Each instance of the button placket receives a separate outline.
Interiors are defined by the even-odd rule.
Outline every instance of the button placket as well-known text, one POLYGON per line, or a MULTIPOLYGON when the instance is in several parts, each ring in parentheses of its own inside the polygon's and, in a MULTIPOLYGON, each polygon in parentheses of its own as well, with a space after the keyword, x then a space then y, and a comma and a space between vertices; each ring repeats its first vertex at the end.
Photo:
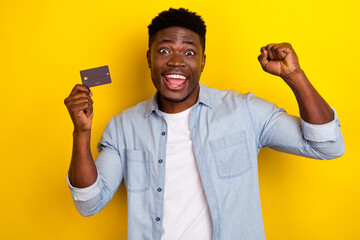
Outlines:
POLYGON ((167 125, 165 119, 163 119, 164 121, 163 120, 164 125, 160 127, 160 136, 159 153, 157 161, 158 163, 157 167, 158 167, 157 177, 155 185, 156 186, 155 191, 159 194, 156 194, 156 209, 154 219, 158 224, 156 224, 157 226, 157 235, 158 233, 160 237, 161 235, 161 230, 162 232, 161 225, 162 221, 161 217, 163 213, 164 190, 164 188, 159 186, 164 186, 165 164, 166 155, 167 135, 167 125))

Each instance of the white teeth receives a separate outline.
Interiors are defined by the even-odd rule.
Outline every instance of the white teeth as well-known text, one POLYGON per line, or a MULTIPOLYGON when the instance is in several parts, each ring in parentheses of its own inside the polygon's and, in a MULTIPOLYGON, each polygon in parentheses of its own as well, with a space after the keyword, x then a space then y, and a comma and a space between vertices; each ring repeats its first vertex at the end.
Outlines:
POLYGON ((186 77, 182 75, 176 74, 169 74, 171 75, 166 75, 167 78, 179 79, 186 80, 186 77))

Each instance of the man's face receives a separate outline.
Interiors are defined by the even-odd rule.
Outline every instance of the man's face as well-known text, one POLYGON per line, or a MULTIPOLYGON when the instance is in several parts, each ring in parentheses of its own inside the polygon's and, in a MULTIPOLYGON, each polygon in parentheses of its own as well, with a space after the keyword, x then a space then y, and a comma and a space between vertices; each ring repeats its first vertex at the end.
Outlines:
POLYGON ((160 109, 169 112, 175 112, 182 111, 190 107, 196 103, 199 91, 199 82, 200 76, 205 64, 205 57, 200 42, 200 38, 198 34, 188 29, 180 27, 169 27, 156 33, 150 49, 147 53, 147 57, 153 83, 158 91, 160 109))

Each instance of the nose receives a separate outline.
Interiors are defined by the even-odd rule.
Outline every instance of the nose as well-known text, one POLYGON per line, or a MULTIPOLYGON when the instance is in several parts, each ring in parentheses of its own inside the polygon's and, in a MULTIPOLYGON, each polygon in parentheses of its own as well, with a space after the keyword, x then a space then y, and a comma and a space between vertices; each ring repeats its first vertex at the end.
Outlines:
POLYGON ((174 54, 169 60, 167 63, 167 65, 171 66, 180 67, 185 67, 186 65, 186 64, 183 60, 182 56, 181 56, 178 54, 174 54))

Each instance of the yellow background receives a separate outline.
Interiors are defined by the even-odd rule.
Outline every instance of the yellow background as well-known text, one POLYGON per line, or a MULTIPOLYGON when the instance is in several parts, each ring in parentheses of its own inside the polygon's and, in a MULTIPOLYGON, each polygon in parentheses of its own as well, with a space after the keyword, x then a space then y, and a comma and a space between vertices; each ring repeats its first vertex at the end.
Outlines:
POLYGON ((113 84, 93 88, 94 112, 92 143, 93 155, 97 155, 95 148, 105 126, 112 116, 142 100, 147 99, 154 91, 147 66, 145 55, 147 48, 147 26, 155 15, 171 6, 188 8, 202 15, 208 28, 206 49, 207 61, 201 80, 204 84, 221 89, 232 89, 242 92, 251 92, 283 107, 291 114, 298 114, 297 104, 291 91, 282 80, 263 72, 257 61, 260 47, 271 42, 291 42, 298 55, 301 65, 312 82, 322 95, 338 112, 346 144, 346 154, 339 159, 330 161, 313 160, 280 153, 266 149, 262 150, 259 157, 259 175, 266 239, 360 239, 359 227, 359 145, 359 47, 360 5, 357 0, 255 1, 123 1, 119 0, 101 1, 84 0, 80 1, 25 1, 16 0, 0 2, 0 104, 1 187, 0 208, 0 239, 126 239, 126 195, 123 185, 108 206, 96 216, 85 218, 78 214, 73 204, 66 180, 72 145, 72 123, 63 102, 75 84, 80 82, 79 71, 88 68, 109 65, 113 84))

